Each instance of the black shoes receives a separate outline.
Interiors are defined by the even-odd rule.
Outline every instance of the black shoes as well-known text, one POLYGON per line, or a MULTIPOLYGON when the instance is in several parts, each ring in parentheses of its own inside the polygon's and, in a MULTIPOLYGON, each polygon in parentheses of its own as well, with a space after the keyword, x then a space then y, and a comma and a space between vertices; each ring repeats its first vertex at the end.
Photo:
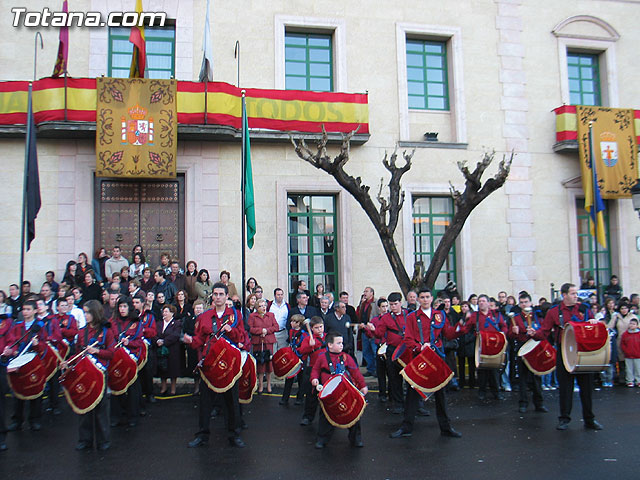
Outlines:
POLYGON ((563 431, 568 429, 569 423, 568 421, 564 420, 560 420, 556 427, 557 430, 563 431))
POLYGON ((204 447, 208 445, 208 441, 201 437, 196 437, 195 439, 188 443, 188 448, 191 448, 204 447))
POLYGON ((303 426, 307 426, 311 424, 311 420, 305 417, 304 416, 300 422, 300 425, 303 426))
POLYGON ((31 422, 30 429, 33 431, 39 431, 42 429, 42 425, 38 422, 33 422, 32 424, 31 422))
POLYGON ((429 410, 423 407, 419 407, 417 410, 417 415, 422 416, 430 416, 430 414, 429 410))
POLYGON ((385 395, 380 395, 379 397, 379 401, 382 403, 384 403, 388 402, 388 397, 385 395))
POLYGON ((479 401, 485 401, 486 399, 486 393, 481 391, 479 391, 477 397, 479 401))
POLYGON ((154 395, 149 395, 148 398, 149 403, 153 404, 157 402, 157 401, 154 395))
POLYGON ((84 442, 81 441, 76 444, 75 449, 78 451, 82 451, 89 450, 91 449, 91 445, 85 442, 84 442))
POLYGON ((391 409, 391 413, 394 414, 402 414, 403 412, 403 408, 401 407, 395 407, 391 409))
POLYGON ((592 421, 584 423, 584 427, 588 429, 595 430, 603 430, 603 425, 598 422, 594 420, 592 420, 592 421))
POLYGON ((246 445, 240 437, 236 437, 232 438, 229 438, 229 441, 230 445, 239 448, 244 448, 246 445))
POLYGON ((288 400, 281 399, 279 402, 279 405, 284 406, 288 406, 288 400))
POLYGON ((326 444, 323 442, 319 441, 315 443, 315 448, 318 449, 322 449, 326 447, 326 444))
POLYGON ((459 438, 463 435, 462 434, 451 427, 447 430, 442 430, 441 433, 442 436, 454 438, 459 438))
POLYGON ((411 437, 412 433, 405 430, 401 428, 391 433, 389 436, 394 439, 397 438, 407 437, 411 437))
POLYGON ((549 411, 548 408, 542 405, 535 408, 536 413, 537 412, 547 413, 549 411))
POLYGON ((9 449, 4 441, 0 441, 0 452, 4 452, 5 451, 9 449))
POLYGON ((302 399, 297 399, 297 397, 294 403, 294 405, 296 405, 297 406, 302 405, 303 402, 302 399))
POLYGON ((494 394, 494 398, 499 401, 503 401, 505 400, 505 396, 501 393, 496 393, 498 394, 494 394))
POLYGON ((525 406, 520 406, 518 410, 520 414, 521 412, 522 414, 526 413, 527 409, 527 407, 525 406))
POLYGON ((18 431, 22 430, 22 423, 14 422, 13 422, 7 427, 7 431, 11 432, 18 431))
POLYGON ((358 440, 356 441, 350 442, 350 445, 355 448, 360 448, 364 447, 362 440, 358 440))
POLYGON ((106 451, 110 448, 111 444, 111 443, 107 441, 98 445, 98 450, 101 451, 106 451))

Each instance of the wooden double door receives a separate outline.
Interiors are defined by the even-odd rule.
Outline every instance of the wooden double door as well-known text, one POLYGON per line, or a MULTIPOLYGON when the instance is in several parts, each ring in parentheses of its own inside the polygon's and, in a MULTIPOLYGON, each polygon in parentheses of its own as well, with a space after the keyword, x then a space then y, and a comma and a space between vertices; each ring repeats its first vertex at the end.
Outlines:
POLYGON ((96 250, 104 246, 109 254, 115 244, 121 247, 123 255, 130 260, 133 248, 137 243, 143 246, 146 261, 152 269, 159 265, 161 253, 168 253, 173 258, 178 258, 184 267, 184 176, 178 176, 176 180, 144 181, 112 180, 99 178, 95 179, 96 207, 94 237, 96 250))

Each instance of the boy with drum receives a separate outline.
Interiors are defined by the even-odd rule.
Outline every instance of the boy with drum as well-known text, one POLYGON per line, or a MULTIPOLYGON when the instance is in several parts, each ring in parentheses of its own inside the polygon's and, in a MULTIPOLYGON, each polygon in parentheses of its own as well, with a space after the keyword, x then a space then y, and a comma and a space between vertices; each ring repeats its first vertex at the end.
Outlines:
MULTIPOLYGON (((342 353, 343 347, 343 336, 331 331, 326 338, 327 348, 319 354, 311 373, 311 384, 316 390, 319 385, 324 384, 334 375, 344 374, 358 389, 365 396, 368 391, 364 378, 351 356, 342 353)), ((327 416, 331 414, 323 409, 323 414, 319 415, 318 433, 315 448, 322 449, 327 445, 335 429, 334 424, 327 416)), ((358 448, 363 447, 360 422, 359 420, 349 428, 349 441, 351 446, 358 448)))

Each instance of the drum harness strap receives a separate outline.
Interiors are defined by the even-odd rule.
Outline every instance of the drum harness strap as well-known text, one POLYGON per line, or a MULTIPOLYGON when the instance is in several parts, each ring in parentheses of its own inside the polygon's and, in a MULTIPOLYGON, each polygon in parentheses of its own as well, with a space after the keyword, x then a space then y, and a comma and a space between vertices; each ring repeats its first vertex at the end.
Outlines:
MULTIPOLYGON (((406 316, 407 318, 406 310, 402 309, 402 312, 404 320, 404 326, 400 327, 396 319, 396 315, 395 314, 391 312, 391 316, 397 328, 397 330, 387 328, 387 331, 391 332, 404 338, 404 336, 406 325, 406 316)), ((385 339, 386 341, 387 337, 385 334, 385 339)))
POLYGON ((350 379, 350 375, 345 365, 344 359, 344 355, 342 352, 339 356, 339 362, 336 366, 331 360, 331 357, 328 348, 324 351, 329 369, 323 369, 323 371, 332 375, 338 374, 345 375, 350 379))
MULTIPOLYGON (((556 335, 556 344, 559 345, 559 342, 560 330, 563 330, 565 327, 565 322, 562 310, 562 303, 558 305, 559 319, 559 329, 556 335)), ((583 318, 579 318, 577 315, 573 314, 571 318, 571 321, 579 322, 583 322, 585 321, 584 317, 586 316, 586 313, 583 313, 583 318)), ((580 311, 580 306, 579 309, 580 311)))
MULTIPOLYGON (((84 343, 85 347, 97 341, 99 349, 104 349, 107 335, 107 327, 105 326, 102 327, 102 340, 99 340, 100 334, 97 338, 95 337, 89 338, 89 330, 90 328, 88 324, 85 329, 84 336, 84 343)), ((97 356, 96 359, 97 362, 97 356)))
MULTIPOLYGON (((39 325, 41 329, 44 325, 42 321, 35 318, 29 328, 30 333, 29 337, 29 341, 36 335, 39 330, 34 332, 33 330, 36 325, 39 325)), ((28 343, 28 342, 26 337, 18 346, 18 355, 22 354, 24 349, 28 343)), ((26 327, 26 323, 23 321, 18 324, 22 324, 24 330, 26 327)))
MULTIPOLYGON (((205 345, 206 349, 202 358, 206 358, 212 345, 211 339, 213 339, 219 333, 220 329, 218 326, 218 318, 216 312, 216 316, 212 320, 212 331, 210 335, 208 340, 205 345)), ((233 323, 229 324, 232 328, 236 326, 238 321, 238 316, 235 307, 232 307, 234 318, 233 323)), ((233 342, 227 337, 226 332, 220 335, 226 339, 229 343, 238 348, 240 348, 237 344, 233 342)), ((229 318, 223 316, 221 319, 229 318)))
MULTIPOLYGON (((486 316, 484 325, 484 329, 487 329, 490 325, 494 327, 497 332, 501 332, 500 325, 500 316, 498 316, 494 322, 494 318, 492 317, 490 311, 489 314, 486 316)), ((476 312, 476 324, 478 324, 479 319, 479 315, 480 311, 476 312)))
MULTIPOLYGON (((440 357, 444 358, 445 356, 444 352, 436 344, 435 336, 434 331, 436 328, 441 329, 444 327, 444 321, 439 325, 441 326, 434 325, 433 320, 430 320, 430 343, 431 349, 435 351, 440 357)), ((420 344, 423 345, 424 343, 424 336, 422 328, 422 323, 420 317, 418 313, 416 313, 416 319, 418 327, 420 334, 420 344)), ((435 314, 432 308, 432 318, 435 314)))

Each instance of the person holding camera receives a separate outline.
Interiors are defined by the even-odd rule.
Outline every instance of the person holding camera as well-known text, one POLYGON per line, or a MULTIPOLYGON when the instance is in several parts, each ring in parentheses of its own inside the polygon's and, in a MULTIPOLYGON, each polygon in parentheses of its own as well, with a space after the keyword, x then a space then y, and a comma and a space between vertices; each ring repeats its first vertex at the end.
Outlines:
POLYGON ((267 300, 261 299, 256 302, 256 311, 250 314, 249 319, 249 330, 251 335, 252 353, 256 359, 258 380, 258 392, 262 394, 263 388, 263 377, 266 373, 267 392, 271 394, 271 378, 272 366, 271 357, 273 353, 273 347, 276 341, 275 334, 280 328, 273 313, 267 311, 267 300))

